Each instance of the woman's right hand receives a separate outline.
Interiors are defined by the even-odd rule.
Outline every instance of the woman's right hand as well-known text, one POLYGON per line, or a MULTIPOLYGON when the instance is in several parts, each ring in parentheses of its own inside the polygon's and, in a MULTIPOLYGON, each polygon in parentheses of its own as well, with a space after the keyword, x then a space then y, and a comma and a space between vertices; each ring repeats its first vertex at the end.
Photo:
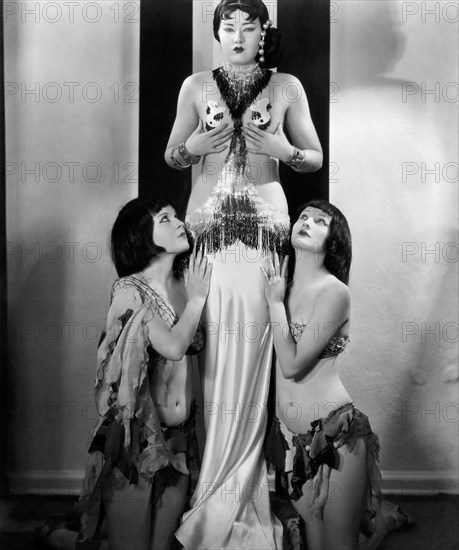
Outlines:
POLYGON ((185 145, 188 151, 194 156, 198 156, 198 157, 214 153, 218 153, 228 148, 225 144, 231 137, 234 128, 228 128, 228 123, 222 123, 216 128, 210 131, 204 131, 202 120, 200 119, 197 127, 190 137, 186 140, 185 145))
POLYGON ((288 264, 288 255, 284 259, 282 265, 281 264, 278 254, 274 253, 272 258, 268 259, 266 267, 260 267, 264 277, 264 286, 265 298, 269 305, 279 303, 283 303, 285 297, 287 286, 288 264))
POLYGON ((193 252, 190 257, 188 269, 185 271, 184 281, 188 296, 188 300, 195 298, 205 301, 209 292, 210 284, 210 280, 212 269, 212 264, 208 262, 208 258, 200 252, 196 254, 193 252))

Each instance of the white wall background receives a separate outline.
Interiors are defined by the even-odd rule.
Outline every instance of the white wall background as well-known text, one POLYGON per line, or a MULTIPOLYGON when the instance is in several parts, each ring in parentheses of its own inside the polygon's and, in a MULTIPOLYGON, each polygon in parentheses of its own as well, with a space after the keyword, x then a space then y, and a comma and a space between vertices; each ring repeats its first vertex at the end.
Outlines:
POLYGON ((49 488, 67 493, 77 489, 86 458, 86 443, 95 413, 92 396, 97 343, 108 306, 110 289, 115 273, 108 256, 107 237, 120 206, 137 194, 139 13, 138 2, 129 2, 131 9, 125 12, 122 2, 74 2, 73 12, 62 2, 6 2, 5 51, 7 169, 7 239, 9 243, 8 267, 10 412, 10 484, 13 491, 45 491, 49 488), (36 175, 25 170, 36 170, 36 175))
MULTIPOLYGON (((343 377, 357 403, 369 416, 382 441, 382 465, 389 490, 457 492, 457 239, 457 15, 453 2, 343 1, 332 3, 331 199, 346 213, 354 234, 354 262, 351 287, 354 299, 352 343, 345 355, 343 377), (423 94, 421 88, 434 89, 438 82, 439 96, 423 94), (425 14, 426 9, 440 5, 439 16, 425 14), (422 323, 440 334, 425 334, 422 323), (421 171, 436 168, 439 176, 421 171), (438 254, 424 254, 437 246, 438 254)), ((7 159, 9 172, 7 179, 10 388, 10 481, 13 492, 77 492, 86 455, 85 445, 94 415, 92 392, 97 341, 108 304, 110 284, 115 275, 106 250, 107 235, 119 207, 136 194, 135 170, 137 161, 139 20, 138 2, 99 2, 78 2, 72 18, 62 3, 62 15, 52 3, 42 2, 34 16, 37 2, 17 2, 18 11, 5 14, 7 159), (38 164, 37 175, 27 172, 38 164), (69 99, 72 86, 75 94, 73 102, 69 99), (74 162, 74 178, 68 177, 74 162)), ((215 44, 210 48, 211 16, 207 17, 207 27, 197 32, 204 2, 195 1, 195 38, 202 41, 194 56, 195 71, 216 66, 215 44)))
POLYGON ((458 183, 458 67, 457 63, 458 17, 457 3, 380 1, 360 2, 341 1, 335 4, 332 26, 332 56, 331 151, 332 169, 331 198, 347 215, 353 233, 354 259, 351 281, 354 309, 351 343, 347 351, 343 377, 357 403, 369 416, 374 428, 381 436, 382 464, 388 488, 410 491, 458 490, 458 345, 458 236, 457 231, 458 183))

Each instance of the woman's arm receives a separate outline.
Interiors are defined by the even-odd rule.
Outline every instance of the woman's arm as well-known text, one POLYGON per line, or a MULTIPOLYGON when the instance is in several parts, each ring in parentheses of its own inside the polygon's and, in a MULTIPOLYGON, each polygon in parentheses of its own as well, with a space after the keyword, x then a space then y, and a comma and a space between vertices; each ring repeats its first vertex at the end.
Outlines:
POLYGON ((287 260, 283 261, 282 272, 279 267, 279 259, 267 270, 263 270, 265 278, 265 295, 268 303, 273 330, 275 350, 283 376, 288 379, 306 376, 315 366, 320 355, 331 339, 349 318, 350 296, 348 288, 344 285, 334 281, 323 289, 314 298, 315 303, 312 313, 308 315, 308 325, 297 342, 291 337, 287 315, 284 303, 286 284, 286 270, 287 260))
POLYGON ((322 166, 323 157, 322 150, 315 128, 310 115, 308 100, 302 84, 296 77, 286 74, 278 74, 279 81, 276 87, 277 101, 283 101, 286 105, 284 121, 294 144, 289 142, 283 130, 283 124, 279 123, 274 133, 260 129, 255 124, 251 123, 243 130, 249 146, 248 150, 253 153, 264 154, 277 158, 299 172, 313 172, 319 170, 322 166), (290 99, 288 89, 292 95, 290 99))
POLYGON ((288 379, 292 378, 303 377, 309 373, 317 363, 318 359, 330 340, 334 336, 347 320, 349 308, 349 295, 341 288, 334 286, 316 298, 317 302, 312 314, 308 320, 308 324, 297 343, 290 337, 286 338, 288 326, 288 322, 284 304, 280 302, 272 302, 269 306, 274 335, 274 345, 281 370, 284 377, 288 379))
POLYGON ((195 258, 193 254, 190 258, 190 264, 185 276, 185 283, 188 295, 188 300, 184 311, 178 322, 174 326, 170 327, 156 315, 148 323, 150 343, 156 351, 168 359, 173 360, 180 360, 185 354, 193 340, 209 290, 210 278, 213 264, 208 263, 207 258, 200 254, 195 258))
POLYGON ((295 88, 299 100, 289 102, 285 118, 285 123, 290 135, 292 142, 290 157, 280 159, 298 172, 314 172, 318 170, 322 167, 323 157, 322 149, 310 113, 308 100, 304 89, 300 81, 295 77, 291 75, 284 75, 288 80, 288 84, 295 88))
POLYGON ((204 131, 196 106, 196 97, 200 97, 202 85, 201 80, 198 75, 192 75, 184 81, 179 94, 176 117, 167 146, 164 157, 167 164, 172 168, 180 170, 185 169, 199 162, 201 157, 208 154, 220 152, 227 148, 225 144, 231 136, 232 128, 228 129, 228 123, 221 124, 213 130, 208 132, 204 131))
POLYGON ((203 307, 206 299, 194 297, 188 300, 184 311, 178 322, 172 327, 168 327, 166 323, 160 319, 157 315, 147 323, 149 331, 149 339, 152 346, 157 352, 166 358, 172 360, 177 361, 182 359, 192 342, 199 323, 203 307))

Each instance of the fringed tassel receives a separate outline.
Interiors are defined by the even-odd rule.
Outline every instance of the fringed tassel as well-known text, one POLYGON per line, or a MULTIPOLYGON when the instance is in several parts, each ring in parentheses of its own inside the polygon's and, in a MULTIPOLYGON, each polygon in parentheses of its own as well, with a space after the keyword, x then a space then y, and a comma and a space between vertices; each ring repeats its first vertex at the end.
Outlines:
POLYGON ((289 231, 288 224, 272 221, 267 218, 263 219, 258 212, 253 202, 248 195, 236 196, 229 195, 224 198, 218 211, 214 213, 213 219, 193 225, 192 231, 195 242, 196 249, 206 253, 215 253, 233 245, 238 241, 253 249, 261 248, 265 252, 277 252, 284 255, 288 247, 289 231))

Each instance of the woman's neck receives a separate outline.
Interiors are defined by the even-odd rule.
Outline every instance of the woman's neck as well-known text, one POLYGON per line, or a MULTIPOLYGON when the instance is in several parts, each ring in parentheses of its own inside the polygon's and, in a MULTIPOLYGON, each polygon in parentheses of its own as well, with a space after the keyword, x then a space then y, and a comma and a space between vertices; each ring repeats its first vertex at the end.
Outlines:
POLYGON ((225 61, 223 67, 229 71, 233 71, 237 73, 245 74, 250 73, 256 70, 259 66, 258 62, 253 61, 255 62, 249 64, 243 65, 234 65, 227 61, 225 61))
POLYGON ((295 267, 292 281, 294 285, 304 286, 305 282, 311 283, 315 282, 329 273, 324 264, 325 253, 323 252, 300 249, 295 249, 295 267))
POLYGON ((173 268, 173 264, 176 256, 172 254, 161 254, 153 259, 151 264, 140 273, 148 282, 153 281, 156 283, 166 287, 172 283, 174 279, 173 268))

